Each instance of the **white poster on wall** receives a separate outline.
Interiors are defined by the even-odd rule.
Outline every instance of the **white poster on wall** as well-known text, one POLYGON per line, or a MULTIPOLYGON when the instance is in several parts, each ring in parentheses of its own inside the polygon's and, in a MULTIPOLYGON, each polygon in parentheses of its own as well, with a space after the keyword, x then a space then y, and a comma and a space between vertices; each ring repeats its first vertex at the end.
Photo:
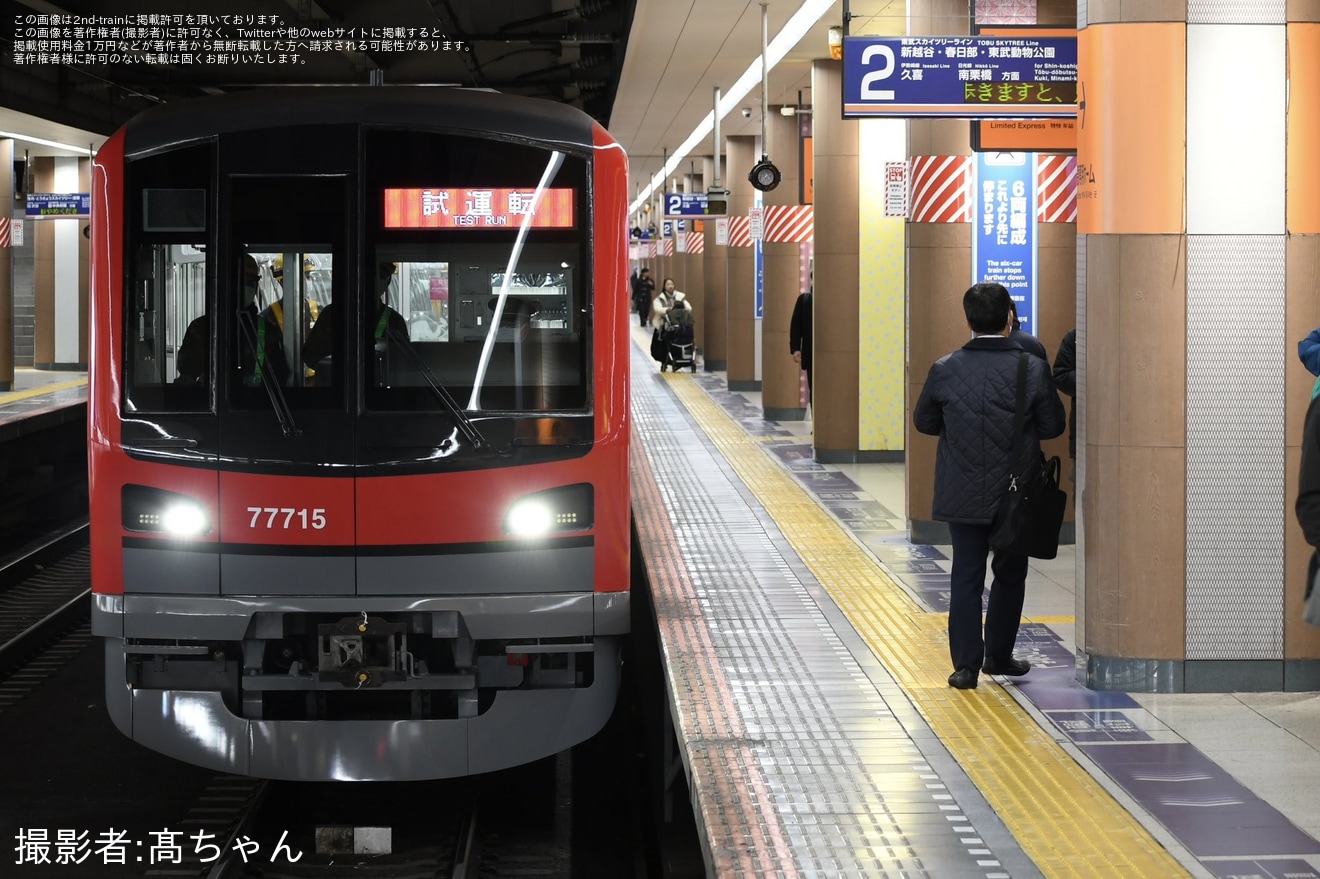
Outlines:
POLYGON ((716 238, 715 242, 717 246, 727 246, 729 237, 729 221, 727 217, 722 217, 715 220, 715 226, 716 238))
POLYGON ((25 221, 21 219, 15 219, 11 221, 11 246, 16 247, 20 247, 24 246, 25 221))
POLYGON ((906 217, 908 212, 907 162, 885 162, 885 211, 884 216, 895 218, 906 217))

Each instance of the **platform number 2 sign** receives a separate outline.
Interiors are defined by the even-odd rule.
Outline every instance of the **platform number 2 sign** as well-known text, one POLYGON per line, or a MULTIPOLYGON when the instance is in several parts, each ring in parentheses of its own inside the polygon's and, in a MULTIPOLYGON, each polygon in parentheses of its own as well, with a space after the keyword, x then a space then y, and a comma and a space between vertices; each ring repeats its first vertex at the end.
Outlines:
POLYGON ((866 47, 861 54, 861 63, 863 67, 869 67, 879 59, 880 69, 869 72, 862 76, 860 91, 861 100, 893 101, 895 97, 895 90, 878 88, 877 84, 892 76, 896 68, 896 61, 892 47, 886 45, 878 44, 866 47))

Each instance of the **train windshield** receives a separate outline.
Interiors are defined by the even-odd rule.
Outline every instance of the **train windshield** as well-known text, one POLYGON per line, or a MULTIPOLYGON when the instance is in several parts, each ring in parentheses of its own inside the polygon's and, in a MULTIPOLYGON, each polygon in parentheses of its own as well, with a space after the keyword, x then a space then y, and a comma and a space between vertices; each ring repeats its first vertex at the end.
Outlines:
POLYGON ((129 224, 130 287, 126 296, 129 357, 124 402, 127 411, 274 413, 287 436, 313 430, 328 413, 352 413, 359 404, 380 413, 447 413, 462 425, 480 416, 591 413, 591 278, 589 155, 582 150, 455 132, 347 126, 247 131, 133 160, 130 165, 129 224), (322 147, 310 156, 300 150, 311 141, 322 147))
POLYGON ((437 384, 467 412, 542 412, 587 409, 589 397, 589 288, 585 159, 542 147, 451 135, 394 131, 370 133, 367 138, 367 228, 374 287, 364 306, 364 338, 367 407, 381 411, 447 409, 437 384))

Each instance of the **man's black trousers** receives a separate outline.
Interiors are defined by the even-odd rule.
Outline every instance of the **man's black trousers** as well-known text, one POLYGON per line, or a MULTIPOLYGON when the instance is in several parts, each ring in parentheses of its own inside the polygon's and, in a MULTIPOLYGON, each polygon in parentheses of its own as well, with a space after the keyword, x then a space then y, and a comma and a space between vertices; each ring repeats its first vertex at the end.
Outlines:
POLYGON ((948 523, 953 549, 949 622, 950 651, 954 669, 968 668, 979 671, 986 656, 998 661, 1011 660, 1024 601, 1028 560, 1026 556, 1007 553, 996 553, 990 567, 994 574, 984 625, 984 641, 982 635, 981 613, 989 546, 990 525, 948 523))

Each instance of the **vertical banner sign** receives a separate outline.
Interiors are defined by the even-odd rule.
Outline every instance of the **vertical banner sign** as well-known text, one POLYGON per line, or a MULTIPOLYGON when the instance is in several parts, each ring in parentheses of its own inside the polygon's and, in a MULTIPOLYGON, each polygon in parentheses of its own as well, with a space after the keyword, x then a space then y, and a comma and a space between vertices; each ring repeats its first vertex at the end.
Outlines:
POLYGON ((763 251, 764 223, 764 209, 762 195, 758 192, 755 197, 755 204, 749 211, 749 230, 752 240, 754 263, 754 319, 763 319, 764 296, 763 251))
POLYGON ((11 223, 11 245, 14 247, 24 247, 24 241, 25 231, 24 220, 18 219, 13 219, 11 223))
POLYGON ((763 241, 759 238, 755 238, 752 243, 754 254, 755 288, 754 307, 754 318, 758 320, 764 318, 764 278, 763 241))
POLYGON ((974 282, 997 282, 1007 288, 1014 301, 1023 331, 1037 334, 1036 280, 1037 276, 1036 200, 1033 153, 977 153, 976 197, 972 221, 973 226, 972 251, 974 282))
POLYGON ((722 217, 715 220, 715 244, 718 246, 727 246, 729 235, 729 222, 727 217, 722 217))
POLYGON ((809 112, 798 114, 799 130, 799 203, 805 205, 813 204, 814 198, 813 180, 814 176, 813 131, 812 125, 813 115, 809 112))
POLYGON ((907 162, 886 162, 885 167, 885 207, 884 216, 898 218, 907 217, 908 209, 907 162))

